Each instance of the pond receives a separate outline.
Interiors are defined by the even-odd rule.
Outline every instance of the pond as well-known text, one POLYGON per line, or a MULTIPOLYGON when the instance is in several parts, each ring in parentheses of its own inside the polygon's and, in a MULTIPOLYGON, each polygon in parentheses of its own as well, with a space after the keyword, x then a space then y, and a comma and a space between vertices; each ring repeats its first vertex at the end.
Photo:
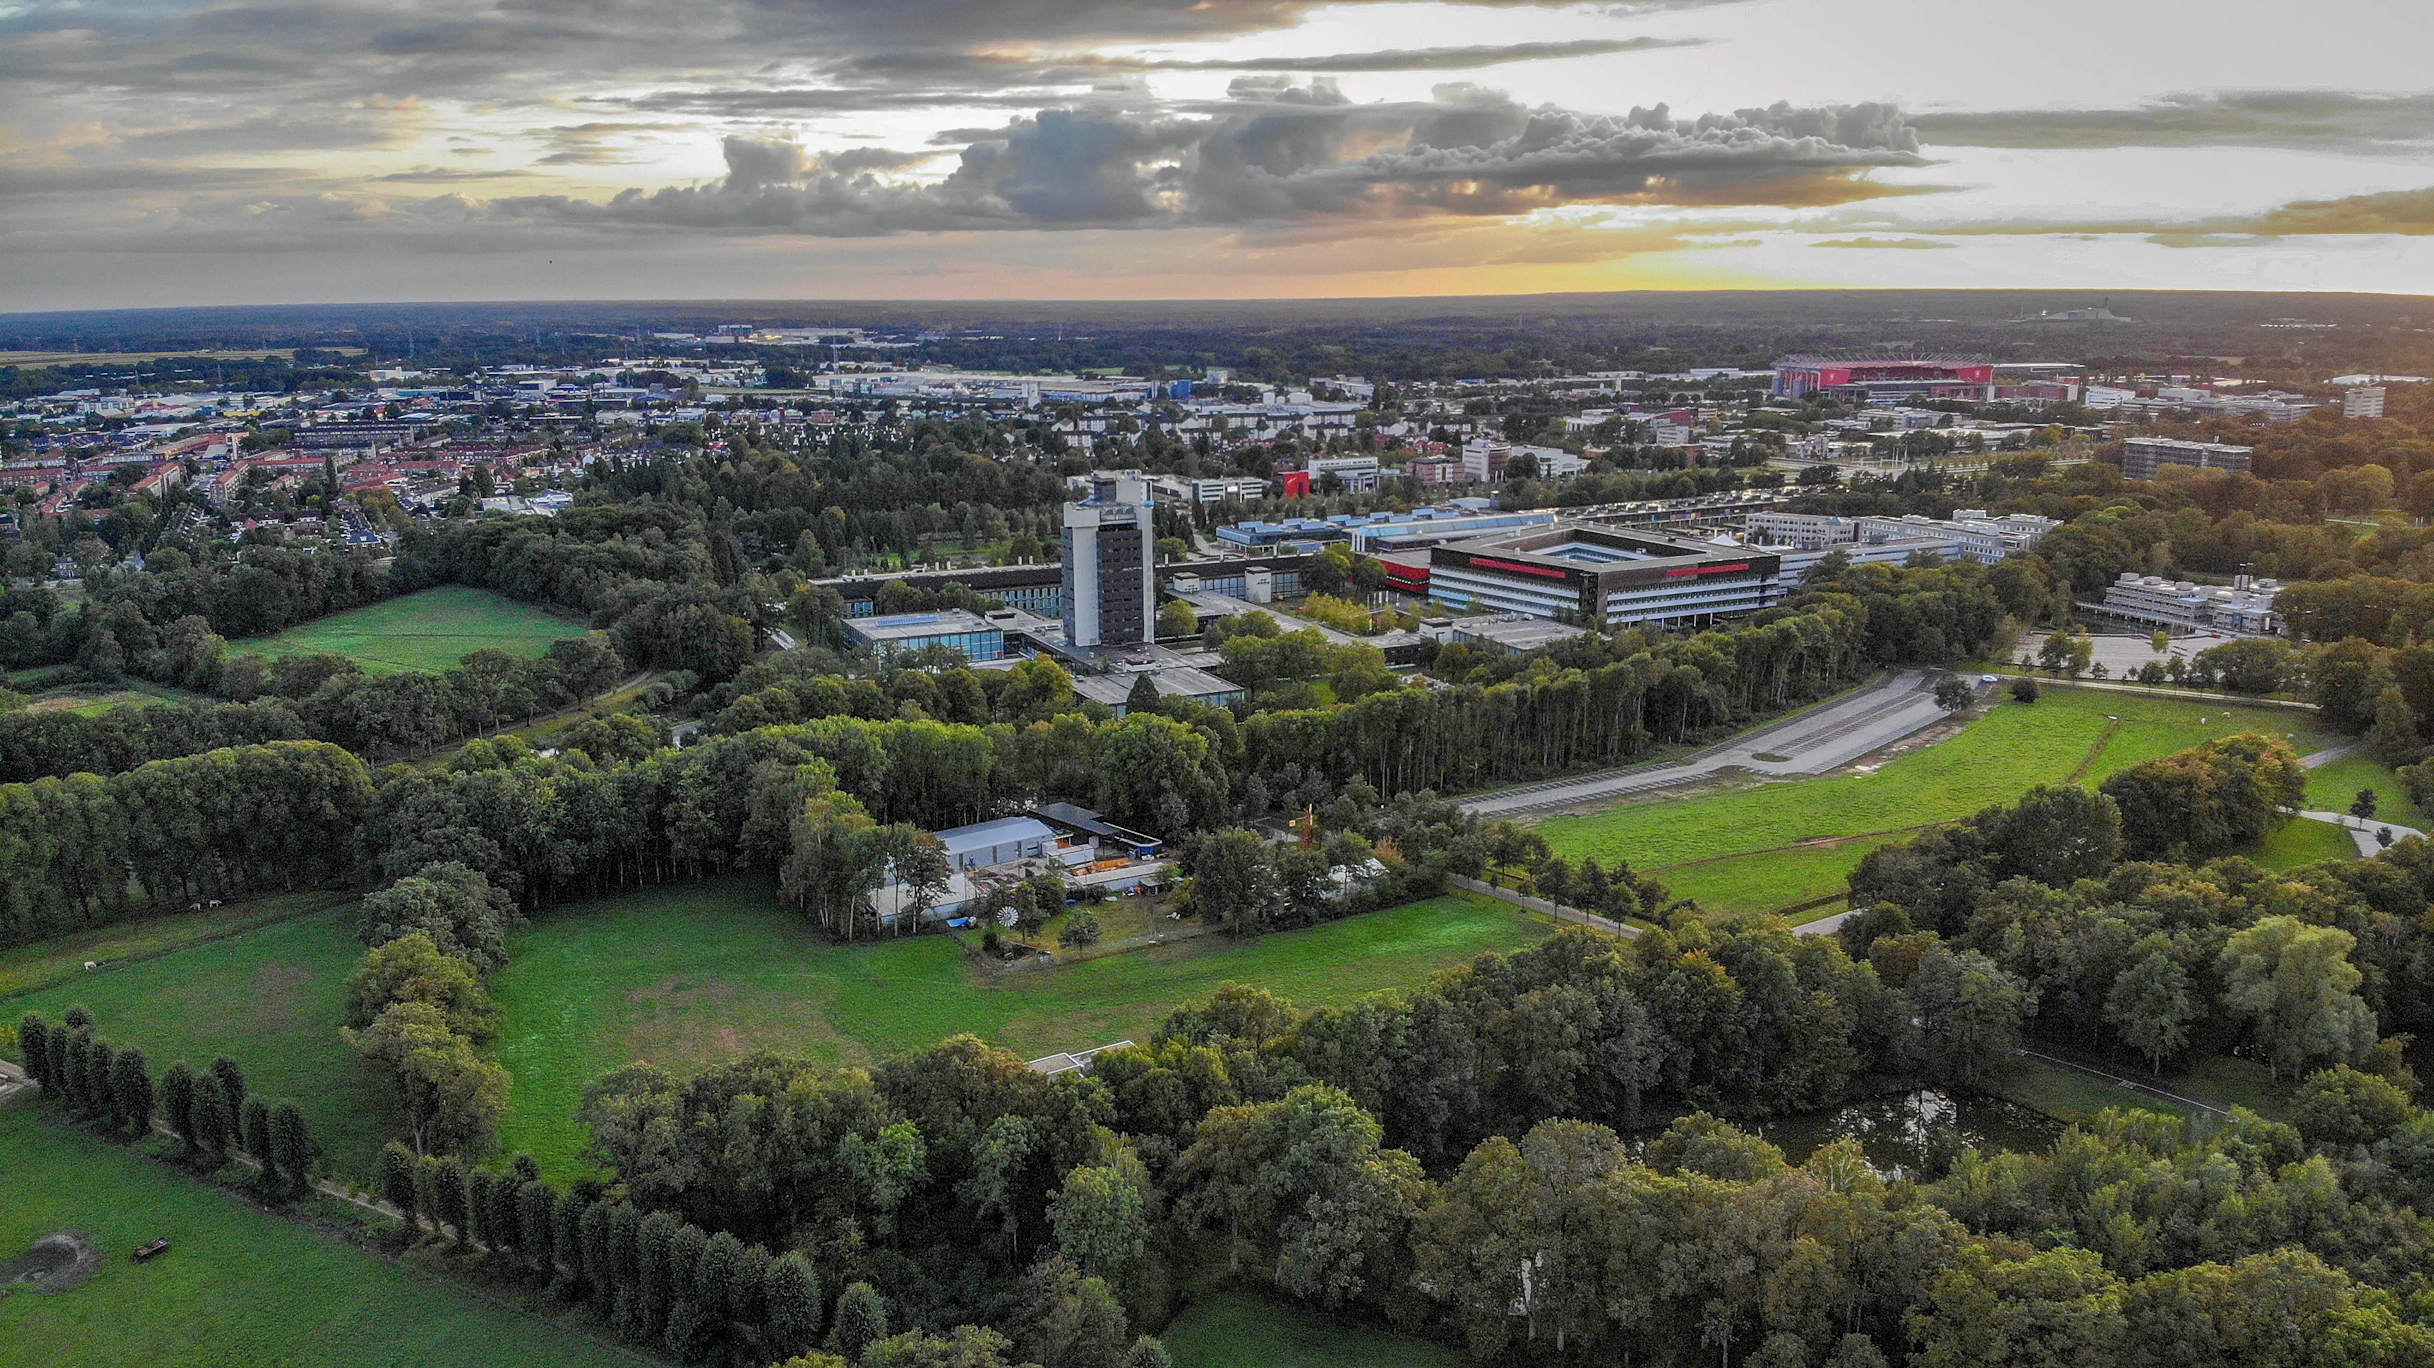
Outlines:
POLYGON ((1795 1165, 1824 1145, 1849 1137, 1859 1141, 1871 1166, 1883 1175, 1922 1177, 1941 1173, 1963 1148, 2042 1152, 2061 1134, 2063 1123, 2023 1106, 1984 1094, 1923 1089, 1862 1099, 1834 1108, 1785 1116, 1747 1127, 1781 1149, 1795 1165))

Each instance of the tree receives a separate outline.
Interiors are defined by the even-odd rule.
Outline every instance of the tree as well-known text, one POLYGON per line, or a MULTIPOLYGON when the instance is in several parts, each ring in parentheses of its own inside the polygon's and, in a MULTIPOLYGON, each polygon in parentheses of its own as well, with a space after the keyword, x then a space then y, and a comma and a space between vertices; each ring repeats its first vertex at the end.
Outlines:
POLYGON ((769 1264, 765 1293, 766 1323, 772 1346, 781 1353, 807 1353, 817 1339, 823 1320, 824 1306, 819 1281, 802 1253, 790 1251, 769 1264))
POLYGON ((2189 1024, 2196 1014, 2197 1002, 2188 973, 2160 943, 2116 978, 2105 1000, 2105 1015, 2119 1030, 2123 1039, 2148 1057, 2152 1072, 2160 1073, 2161 1061, 2187 1045, 2189 1024))
POLYGON ((859 1358, 857 1368, 1010 1368, 1012 1343, 996 1330, 965 1324, 942 1335, 913 1330, 873 1343, 859 1358))
POLYGON ((451 1030, 441 1010, 427 1003, 404 1002, 387 1007, 367 1029, 343 1031, 351 1047, 386 1071, 397 1093, 417 1155, 448 1148, 476 1152, 489 1148, 499 1114, 506 1106, 510 1078, 502 1066, 477 1054, 470 1039, 451 1030))
POLYGON ((1121 1368, 1132 1339, 1128 1316, 1104 1279, 1083 1274, 1064 1258, 1052 1255, 1028 1272, 1018 1283, 1016 1306, 1006 1325, 1022 1358, 1048 1368, 1121 1368))
POLYGON ((2376 790, 2370 787, 2359 789, 2348 810, 2350 815, 2363 819, 2371 819, 2375 817, 2378 806, 2378 796, 2376 790))
POLYGON ((1231 935, 1244 936, 1260 932, 1274 914, 1282 897, 1265 838, 1247 828, 1231 828, 1203 835, 1190 846, 1191 904, 1201 920, 1224 927, 1231 935))
POLYGON ((1137 1337, 1127 1352, 1121 1368, 1172 1368, 1172 1361, 1163 1343, 1155 1337, 1145 1334, 1137 1337))
POLYGON ((2364 976, 2348 959, 2356 938, 2339 927, 2312 925, 2286 915, 2267 917, 2229 937, 2217 959, 2224 985, 2222 1004, 2226 1014, 2247 1024, 2252 1042, 2277 1077, 2284 1071, 2297 1075, 2316 1060, 2342 1062, 2363 1055, 2375 1039, 2375 1014, 2355 993, 2364 976))
POLYGON ((481 984, 474 965, 465 959, 442 951, 427 933, 418 930, 379 945, 365 954, 347 981, 349 1000, 347 1025, 360 1029, 368 1026, 390 1007, 401 1002, 423 1003, 440 1010, 450 1030, 480 1043, 496 1039, 498 1012, 481 984))
POLYGON ((48 1043, 52 1029, 46 1019, 35 1013, 28 1013, 21 1019, 17 1039, 20 1052, 25 1060, 25 1068, 28 1075, 47 1092, 55 1091, 57 1085, 51 1082, 47 1065, 48 1057, 48 1043))
POLYGON ((220 1083, 232 1114, 240 1111, 249 1092, 247 1077, 238 1062, 226 1055, 216 1056, 209 1071, 220 1083))
POLYGON ((359 905, 358 934, 364 945, 377 948, 411 934, 424 934, 441 953, 466 960, 483 973, 506 963, 505 939, 521 923, 508 892, 492 887, 484 874, 461 863, 443 862, 423 865, 415 873, 365 897, 359 905))
POLYGON ((2033 677, 2024 675, 2013 679, 2010 691, 2015 701, 2025 704, 2035 704, 2041 696, 2041 687, 2033 677))
POLYGON ((416 1179, 417 1167, 415 1157, 402 1143, 392 1140, 383 1147, 378 1160, 379 1189, 383 1199, 400 1212, 410 1234, 419 1230, 419 1205, 416 1179))
POLYGON ((1987 825, 1986 840, 1996 860, 1996 879, 2023 875, 2053 887, 2067 887, 2076 879, 2098 877, 2113 863, 2121 847, 2120 815, 2111 798, 2069 784, 2032 788, 2009 808, 1999 809, 1987 825))
POLYGON ((1951 1080, 1970 1085, 2008 1060, 2018 1044, 2022 1020, 2035 1003, 2035 993, 1985 955, 1972 951, 1955 952, 1940 945, 1926 951, 1905 989, 1918 1010, 1923 1048, 1932 1063, 1951 1080))
POLYGON ((221 1079, 215 1073, 205 1073, 194 1078, 191 1091, 191 1131, 194 1144, 206 1153, 218 1156, 238 1140, 238 1118, 230 1103, 230 1097, 221 1079))
POLYGON ((1170 639, 1195 635, 1199 629, 1198 619, 1190 604, 1180 599, 1173 599, 1159 606, 1156 619, 1156 636, 1161 639, 1170 639))
POLYGON ((194 1122, 195 1091, 197 1079, 191 1068, 181 1060, 173 1063, 164 1073, 161 1086, 161 1100, 164 1123, 190 1150, 200 1144, 194 1122))
POLYGON ((888 1337, 889 1323, 886 1302, 869 1283, 859 1281, 849 1285, 839 1297, 832 1326, 826 1344, 827 1348, 852 1362, 859 1362, 866 1348, 888 1337))
POLYGON ((114 1063, 111 1082, 115 1101, 113 1111, 124 1128, 139 1137, 149 1133, 155 1110, 155 1091, 147 1061, 140 1049, 129 1047, 119 1053, 114 1063))
POLYGON ((1136 676, 1132 685, 1128 691, 1124 707, 1127 716, 1138 714, 1156 714, 1160 712, 1160 694, 1155 686, 1153 673, 1145 671, 1136 676))
POLYGON ((1096 1165, 1072 1168, 1050 1204, 1049 1217, 1061 1255, 1085 1274, 1118 1280, 1132 1269, 1146 1249, 1147 1226, 1145 1198, 1138 1184, 1117 1168, 1096 1165))
POLYGON ((1946 676, 1937 683, 1934 693, 1935 700, 1938 706, 1948 711, 1956 711, 1967 708, 1975 699, 1975 690, 1969 682, 1957 676, 1946 676))
POLYGON ((240 1121, 243 1148, 260 1165, 260 1175, 265 1185, 276 1189, 284 1184, 272 1153, 270 1130, 270 1106, 266 1099, 256 1095, 246 1099, 241 1110, 240 1121))

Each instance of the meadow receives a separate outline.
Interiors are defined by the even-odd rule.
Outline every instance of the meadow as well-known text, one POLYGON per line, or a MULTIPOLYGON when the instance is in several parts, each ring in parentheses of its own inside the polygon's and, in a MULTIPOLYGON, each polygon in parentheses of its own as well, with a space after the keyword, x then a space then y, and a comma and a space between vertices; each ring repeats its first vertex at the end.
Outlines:
MULTIPOLYGON (((740 878, 640 892, 547 913, 510 943, 511 962, 492 982, 506 1019, 496 1056, 515 1076, 500 1152, 530 1151, 557 1177, 586 1173, 575 1110, 585 1086, 605 1071, 643 1060, 683 1073, 766 1048, 834 1064, 870 1063, 968 1031, 1029 1057, 1143 1037, 1172 1009, 1230 979, 1259 984, 1303 1004, 1346 1003, 1374 990, 1406 987, 1485 951, 1521 948, 1545 933, 1501 902, 1452 896, 1244 943, 1210 935, 1074 963, 989 970, 970 962, 955 939, 932 935, 837 947, 813 932, 764 879, 740 878)), ((255 1092, 299 1101, 334 1172, 362 1179, 398 1125, 389 1091, 339 1037, 347 976, 360 956, 351 901, 264 926, 178 919, 0 955, 0 983, 45 984, 6 1002, 6 1021, 32 1010, 55 1020, 72 1003, 92 1008, 104 1039, 142 1047, 157 1071, 180 1057, 199 1067, 224 1052, 246 1066, 255 1092), (99 973, 74 971, 82 959, 137 955, 99 973)))
MULTIPOLYGON (((2034 785, 2099 781, 2120 769, 2228 734, 2254 730, 2284 737, 2304 755, 2343 742, 2300 711, 2049 686, 2037 704, 1998 701, 1954 738, 1892 758, 1870 771, 1646 801, 1589 814, 1548 818, 1536 826, 1556 852, 1571 858, 1625 859, 1663 879, 1675 892, 1722 911, 1774 911, 1834 894, 1867 851, 1929 825, 1953 820, 2013 799, 2034 785)), ((2307 853, 2355 854, 2310 831, 2283 834, 2291 864, 2307 853)), ((2398 784, 2383 770, 2387 790, 2396 797, 2398 784)))
POLYGON ((132 945, 141 954, 173 943, 190 919, 176 918, 116 928, 105 941, 77 940, 87 950, 62 952, 55 941, 0 957, 0 971, 51 984, 6 1002, 6 1024, 34 1011, 56 1022, 70 1005, 83 1004, 95 1014, 97 1034, 115 1045, 140 1047, 157 1075, 178 1058, 200 1068, 225 1053, 245 1067, 251 1092, 298 1101, 333 1171, 359 1177, 367 1173, 380 1146, 399 1131, 391 1092, 339 1037, 346 1002, 345 981, 364 950, 355 937, 355 911, 351 898, 299 916, 62 979, 55 971, 67 954, 109 961, 112 945, 132 945))
POLYGON ((54 1231, 74 1230, 91 1236, 104 1261, 92 1280, 62 1292, 0 1295, 0 1361, 51 1368, 112 1368, 140 1364, 238 1368, 277 1363, 285 1368, 445 1368, 500 1364, 577 1368, 632 1362, 629 1357, 539 1318, 489 1301, 243 1203, 162 1165, 44 1118, 39 1108, 21 1102, 0 1109, 0 1262, 54 1231), (170 1251, 142 1265, 126 1257, 134 1246, 162 1236, 173 1242, 170 1251))
POLYGON ((543 654, 552 642, 581 634, 587 629, 580 623, 485 590, 451 585, 425 590, 312 621, 269 637, 230 642, 230 654, 256 653, 273 658, 294 654, 333 653, 348 656, 373 674, 405 670, 444 671, 475 650, 493 648, 529 658, 543 654))
POLYGON ((1218 1293, 1194 1301, 1166 1327, 1163 1337, 1175 1368, 1456 1368, 1467 1360, 1455 1349, 1385 1331, 1338 1322, 1306 1309, 1236 1293, 1218 1293))
POLYGON ((1345 1004, 1375 990, 1414 987, 1436 972, 1488 951, 1518 949, 1545 933, 1504 904, 1467 896, 1445 897, 1242 943, 1212 935, 1073 963, 990 970, 974 964, 954 939, 934 934, 838 948, 778 903, 767 880, 738 879, 633 894, 554 912, 510 943, 511 962, 492 981, 507 1027, 496 1054, 516 1079, 516 1106, 503 1127, 502 1151, 530 1151, 554 1175, 581 1173, 583 1132, 573 1115, 586 1083, 613 1068, 645 1060, 680 1074, 764 1048, 837 1065, 869 1063, 969 1032, 1028 1057, 1146 1036, 1169 1011, 1229 980, 1256 984, 1303 1005, 1345 1004))

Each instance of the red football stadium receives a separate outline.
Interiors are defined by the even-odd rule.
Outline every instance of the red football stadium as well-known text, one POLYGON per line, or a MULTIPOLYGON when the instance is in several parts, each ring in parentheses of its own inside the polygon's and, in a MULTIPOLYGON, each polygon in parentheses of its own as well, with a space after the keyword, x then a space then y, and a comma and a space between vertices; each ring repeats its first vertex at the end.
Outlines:
POLYGON ((1994 366, 1987 358, 1955 355, 1834 357, 1803 355, 1786 357, 1775 362, 1775 395, 1795 398, 1821 392, 1834 399, 1864 403, 1889 403, 1909 399, 1986 400, 1994 378, 1994 366))

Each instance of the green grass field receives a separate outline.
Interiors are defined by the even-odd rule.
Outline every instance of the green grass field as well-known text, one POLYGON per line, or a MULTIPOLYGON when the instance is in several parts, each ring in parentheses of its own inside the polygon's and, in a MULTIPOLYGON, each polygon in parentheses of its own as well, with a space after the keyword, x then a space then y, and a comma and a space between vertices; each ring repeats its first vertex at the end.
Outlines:
POLYGON ((229 643, 230 654, 257 653, 272 657, 310 653, 334 653, 350 656, 372 674, 405 670, 444 671, 475 650, 493 648, 524 656, 539 656, 556 640, 584 633, 584 625, 484 590, 458 586, 442 586, 326 617, 272 636, 229 643))
POLYGON ((2434 831, 2434 824, 2409 799, 2396 774, 2373 757, 2360 753, 2337 759, 2309 771, 2306 804, 2313 809, 2347 813, 2360 789, 2373 789, 2377 796, 2377 818, 2425 831, 2434 831))
POLYGON ((64 1292, 0 1295, 0 1363, 48 1368, 111 1368, 147 1364, 200 1368, 313 1368, 445 1368, 450 1365, 608 1365, 632 1360, 546 1321, 488 1301, 256 1209, 134 1154, 47 1121, 29 1104, 0 1109, 0 1262, 13 1257, 36 1239, 64 1228, 89 1234, 106 1259, 93 1279, 64 1292), (172 1240, 170 1252, 140 1266, 126 1257, 130 1248, 159 1236, 172 1240))
POLYGON ((2034 706, 2003 702, 1951 740, 1892 758, 1878 770, 1643 802, 1586 815, 1549 818, 1537 828, 1560 855, 1625 859, 1663 879, 1674 891, 1722 911, 1775 910, 1838 891, 1849 871, 1868 850, 1921 826, 1950 821, 2014 798, 2033 785, 2064 782, 2079 774, 2090 784, 2130 765, 2234 732, 2261 731, 2286 737, 2303 754, 2340 743, 2303 712, 2054 687, 2034 706))
POLYGON ((87 931, 0 950, 0 1002, 85 975, 82 965, 91 960, 109 972, 119 972, 128 960, 147 959, 197 943, 247 931, 353 901, 345 895, 320 889, 228 904, 196 913, 183 913, 87 931))
MULTIPOLYGON (((1230 979, 1260 984, 1303 1004, 1348 1002, 1377 989, 1406 987, 1485 951, 1522 947, 1546 933, 1504 904, 1465 896, 1443 898, 1243 944, 1213 936, 1078 962, 992 973, 972 966, 953 939, 933 935, 839 948, 814 935, 763 880, 742 879, 642 892, 551 913, 511 943, 513 961, 493 982, 507 1018, 498 1056, 516 1078, 501 1151, 529 1150, 561 1177, 581 1172, 582 1131, 572 1115, 584 1087, 599 1074, 639 1059, 682 1072, 765 1048, 837 1063, 870 1062, 970 1031, 1029 1056, 1144 1036, 1172 1008, 1230 979)), ((361 1179, 397 1125, 389 1091, 339 1038, 346 977, 360 956, 351 901, 253 929, 188 918, 17 949, 0 958, 0 982, 47 984, 5 1003, 5 1023, 30 1010, 55 1019, 72 1003, 92 1008, 104 1039, 143 1047, 157 1072, 179 1057, 199 1066, 224 1052, 246 1065, 254 1091, 299 1100, 334 1172, 361 1179), (144 953, 154 956, 88 975, 81 960, 144 953)))
POLYGON ((1306 1006, 1348 1002, 1379 989, 1415 986, 1433 973, 1486 951, 1519 948, 1546 933, 1503 904, 1467 896, 1447 897, 1244 943, 1209 937, 1068 964, 993 972, 974 966, 950 937, 924 936, 837 948, 777 902, 767 881, 741 879, 627 895, 550 914, 510 944, 511 962, 493 981, 508 1027, 496 1055, 515 1075, 515 1107, 504 1127, 502 1150, 531 1152, 553 1174, 579 1173, 583 1130, 572 1116, 586 1083, 612 1069, 643 1059, 681 1074, 762 1048, 840 1064, 869 1062, 970 1032, 1029 1057, 1145 1036, 1168 1011, 1229 979, 1258 984, 1306 1006))
MULTIPOLYGON (((318 912, 75 978, 7 1002, 3 1021, 11 1029, 22 1014, 33 1010, 56 1022, 66 1007, 81 1002, 95 1013, 98 1035, 114 1044, 143 1048, 156 1076, 178 1058, 200 1068, 224 1052, 246 1067, 250 1090, 271 1097, 293 1097, 304 1110, 332 1170, 358 1178, 368 1172, 377 1149, 398 1131, 390 1091, 340 1038, 347 976, 361 955, 351 900, 318 912)), ((40 956, 19 950, 4 964, 39 974, 40 956)))
POLYGON ((1175 1368, 1457 1368, 1466 1361, 1457 1350, 1375 1329, 1345 1324, 1293 1306, 1236 1293, 1220 1293, 1194 1302, 1167 1327, 1163 1337, 1175 1368))

